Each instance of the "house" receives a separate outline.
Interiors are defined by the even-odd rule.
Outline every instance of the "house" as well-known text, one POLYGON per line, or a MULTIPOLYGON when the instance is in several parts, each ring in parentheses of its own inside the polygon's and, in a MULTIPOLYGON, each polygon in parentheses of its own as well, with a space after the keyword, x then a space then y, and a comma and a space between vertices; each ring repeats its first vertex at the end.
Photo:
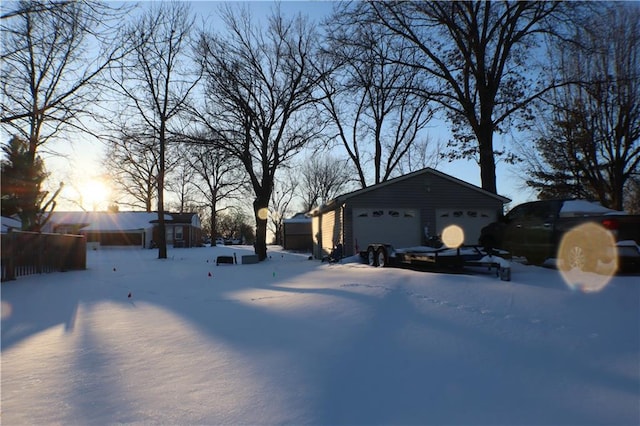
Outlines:
POLYGON ((309 252, 313 251, 312 225, 312 219, 304 213, 298 213, 291 218, 283 220, 283 231, 282 240, 284 249, 294 251, 309 252))
POLYGON ((314 248, 313 253, 316 258, 321 258, 329 254, 336 244, 342 243, 345 257, 356 254, 373 242, 388 243, 398 248, 424 245, 428 237, 442 234, 443 229, 452 224, 460 226, 464 232, 464 245, 477 244, 481 228, 496 220, 503 210, 503 205, 510 200, 431 168, 425 168, 369 187, 342 195, 311 211, 314 248))
MULTIPOLYGON (((154 212, 89 212, 76 211, 72 212, 53 212, 43 230, 45 232, 86 235, 87 247, 108 246, 137 246, 143 248, 152 248, 154 237, 157 242, 157 230, 158 214, 154 212)), ((168 245, 176 243, 180 247, 191 247, 199 244, 191 243, 201 236, 200 221, 196 214, 176 214, 166 213, 165 218, 167 241, 168 245)))
MULTIPOLYGON (((165 227, 167 244, 176 247, 197 247, 203 244, 201 223, 198 213, 170 213, 168 219, 165 215, 165 227)), ((156 219, 151 222, 156 226, 154 229, 154 240, 158 241, 157 214, 156 219)))

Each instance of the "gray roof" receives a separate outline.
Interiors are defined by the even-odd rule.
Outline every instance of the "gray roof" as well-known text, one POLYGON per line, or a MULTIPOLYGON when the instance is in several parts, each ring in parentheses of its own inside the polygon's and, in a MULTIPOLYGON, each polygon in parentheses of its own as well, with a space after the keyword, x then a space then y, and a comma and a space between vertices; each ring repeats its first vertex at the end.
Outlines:
MULTIPOLYGON (((81 227, 83 231, 100 231, 104 232, 113 231, 131 231, 151 228, 154 224, 150 223, 159 216, 156 212, 94 212, 72 211, 70 212, 53 212, 49 221, 51 226, 68 225, 81 227)), ((165 214, 165 220, 171 220, 170 214, 165 214)))
POLYGON ((428 167, 394 178, 390 179, 375 185, 370 186, 341 195, 314 209, 308 213, 311 216, 316 216, 322 213, 333 210, 351 198, 392 184, 400 182, 404 180, 425 174, 431 174, 445 179, 473 190, 500 201, 503 203, 507 203, 511 201, 509 198, 492 193, 474 185, 452 176, 428 167))

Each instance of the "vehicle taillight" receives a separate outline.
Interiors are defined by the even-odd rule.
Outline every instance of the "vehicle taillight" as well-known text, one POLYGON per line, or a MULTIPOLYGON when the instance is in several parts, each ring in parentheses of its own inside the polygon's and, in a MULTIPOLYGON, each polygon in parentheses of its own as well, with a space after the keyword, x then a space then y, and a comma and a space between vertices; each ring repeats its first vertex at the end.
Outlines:
POLYGON ((619 223, 617 219, 613 218, 610 218, 602 220, 602 224, 606 229, 611 230, 613 231, 618 229, 619 227, 619 223))

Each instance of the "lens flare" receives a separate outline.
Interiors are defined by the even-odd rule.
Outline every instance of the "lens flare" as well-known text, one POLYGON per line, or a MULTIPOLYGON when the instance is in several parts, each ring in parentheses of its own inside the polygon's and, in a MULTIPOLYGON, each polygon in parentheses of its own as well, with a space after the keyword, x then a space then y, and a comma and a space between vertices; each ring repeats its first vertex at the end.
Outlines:
POLYGON ((451 248, 456 248, 462 245, 464 241, 464 232, 462 228, 456 225, 449 225, 443 230, 442 235, 442 241, 446 247, 451 248))
POLYGON ((262 220, 266 220, 268 216, 268 209, 266 208, 262 208, 260 209, 259 209, 257 214, 259 219, 262 220))
POLYGON ((3 320, 8 318, 11 317, 12 311, 12 305, 6 301, 2 301, 1 304, 1 317, 3 320))
POLYGON ((600 291, 608 284, 618 268, 618 259, 616 243, 613 234, 599 224, 589 222, 576 226, 564 235, 559 247, 557 256, 559 269, 566 284, 572 289, 588 293, 600 291))

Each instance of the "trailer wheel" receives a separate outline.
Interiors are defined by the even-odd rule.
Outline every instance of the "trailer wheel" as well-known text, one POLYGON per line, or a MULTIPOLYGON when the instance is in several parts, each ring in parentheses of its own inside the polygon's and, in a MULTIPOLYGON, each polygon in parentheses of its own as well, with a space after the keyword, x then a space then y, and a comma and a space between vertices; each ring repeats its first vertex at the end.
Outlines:
POLYGON ((377 264, 379 267, 383 267, 387 266, 388 262, 388 258, 386 249, 384 247, 380 247, 377 251, 376 260, 377 260, 377 264))
POLYGON ((570 241, 564 249, 561 255, 562 267, 565 270, 577 269, 581 271, 590 271, 593 265, 591 263, 592 261, 586 249, 580 245, 572 241, 570 241))
POLYGON ((367 255, 368 265, 371 266, 377 266, 377 260, 375 250, 373 247, 369 247, 367 250, 367 255))

